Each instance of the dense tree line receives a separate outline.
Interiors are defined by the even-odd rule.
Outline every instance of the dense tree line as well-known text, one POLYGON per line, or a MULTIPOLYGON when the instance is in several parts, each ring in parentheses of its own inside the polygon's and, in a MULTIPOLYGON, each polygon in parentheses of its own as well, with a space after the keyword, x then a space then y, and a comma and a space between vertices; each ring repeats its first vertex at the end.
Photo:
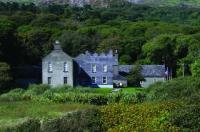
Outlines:
POLYGON ((174 75, 181 75, 182 64, 186 64, 188 68, 183 68, 187 71, 186 74, 190 74, 190 64, 193 64, 200 56, 200 9, 196 8, 170 7, 162 7, 158 8, 141 5, 137 5, 126 3, 113 3, 106 7, 94 7, 87 5, 83 7, 75 7, 67 5, 58 5, 54 4, 37 6, 33 4, 4 3, 0 3, 0 62, 7 62, 11 67, 26 64, 40 64, 42 57, 49 53, 52 48, 52 43, 57 39, 61 40, 64 51, 70 55, 75 56, 87 50, 94 52, 108 51, 110 49, 117 49, 120 54, 120 64, 166 64, 168 67, 173 68, 174 75))

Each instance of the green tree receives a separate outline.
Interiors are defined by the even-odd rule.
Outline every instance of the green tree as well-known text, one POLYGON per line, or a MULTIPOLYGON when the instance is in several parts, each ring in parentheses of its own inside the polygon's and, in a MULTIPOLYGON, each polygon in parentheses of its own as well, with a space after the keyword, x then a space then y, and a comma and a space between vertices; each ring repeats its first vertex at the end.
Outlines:
POLYGON ((12 79, 10 72, 10 70, 11 70, 9 65, 8 64, 4 62, 0 62, 0 93, 5 91, 6 89, 7 91, 10 85, 10 82, 12 79))
POLYGON ((140 65, 136 65, 130 72, 127 76, 128 81, 128 85, 130 86, 141 87, 140 83, 141 81, 145 81, 145 80, 141 73, 142 67, 140 65))
POLYGON ((200 77, 200 59, 196 60, 191 66, 191 68, 192 76, 199 77, 200 77))
POLYGON ((122 55, 120 58, 119 62, 121 63, 119 64, 130 64, 131 60, 131 57, 128 55, 122 55))

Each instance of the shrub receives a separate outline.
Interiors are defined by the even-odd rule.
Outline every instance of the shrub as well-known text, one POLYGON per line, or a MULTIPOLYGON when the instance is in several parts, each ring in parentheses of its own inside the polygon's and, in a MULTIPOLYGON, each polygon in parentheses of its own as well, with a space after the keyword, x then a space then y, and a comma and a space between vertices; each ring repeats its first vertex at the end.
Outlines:
POLYGON ((50 89, 49 85, 45 85, 43 84, 39 85, 33 84, 34 85, 30 85, 26 91, 22 96, 23 100, 31 100, 33 97, 34 96, 43 94, 46 90, 50 89))
POLYGON ((12 86, 10 85, 11 83, 12 78, 10 73, 11 71, 10 67, 7 63, 1 62, 0 63, 0 95, 3 91, 4 92, 9 90, 9 86, 12 86))
POLYGON ((157 83, 149 87, 151 88, 147 89, 147 99, 150 100, 166 100, 181 99, 185 98, 192 97, 193 94, 200 91, 200 78, 190 77, 184 77, 186 78, 182 78, 174 79, 174 80, 163 83, 157 83))
POLYGON ((192 76, 199 77, 200 77, 200 59, 199 59, 195 61, 196 62, 192 64, 191 67, 192 76))
POLYGON ((174 111, 170 118, 172 123, 180 127, 184 130, 193 131, 200 131, 200 101, 200 97, 199 95, 200 93, 196 93, 190 98, 188 98, 184 100, 185 104, 184 106, 179 108, 174 111))
POLYGON ((23 121, 17 124, 12 126, 8 126, 4 128, 0 128, 0 131, 9 132, 39 132, 40 130, 40 121, 36 119, 30 119, 28 118, 23 121))
POLYGON ((178 109, 174 112, 173 113, 171 116, 171 120, 172 124, 173 124, 183 129, 183 130, 192 131, 200 131, 200 111, 199 113, 200 109, 200 105, 187 105, 183 107, 179 109, 178 109))
POLYGON ((70 113, 66 115, 56 119, 49 120, 43 123, 42 127, 42 131, 45 132, 53 131, 56 132, 62 132, 66 131, 71 132, 81 132, 85 131, 94 132, 100 132, 104 131, 101 120, 100 115, 100 114, 99 110, 95 109, 86 109, 88 110, 83 110, 75 112, 70 113))
POLYGON ((22 94, 23 94, 25 90, 18 88, 13 90, 12 90, 9 92, 1 95, 0 97, 0 101, 17 101, 22 100, 22 94))
POLYGON ((172 110, 180 106, 177 103, 173 102, 164 102, 162 103, 146 103, 134 105, 129 105, 121 103, 120 104, 116 104, 105 106, 101 109, 102 115, 102 120, 105 126, 108 130, 109 131, 164 131, 177 131, 180 129, 177 127, 172 125, 169 121, 169 116, 172 110))
POLYGON ((108 98, 106 96, 102 95, 95 95, 91 97, 90 96, 89 102, 90 104, 97 105, 106 105, 108 102, 108 98))
POLYGON ((200 91, 200 81, 199 83, 200 78, 194 77, 186 77, 184 78, 180 78, 164 83, 158 83, 154 85, 151 86, 147 91, 147 99, 150 100, 158 101, 169 100, 181 100, 184 102, 180 108, 174 109, 174 110, 170 116, 170 120, 171 124, 172 124, 179 127, 184 131, 200 131, 200 118, 199 120, 200 114, 200 95, 199 97, 200 91))

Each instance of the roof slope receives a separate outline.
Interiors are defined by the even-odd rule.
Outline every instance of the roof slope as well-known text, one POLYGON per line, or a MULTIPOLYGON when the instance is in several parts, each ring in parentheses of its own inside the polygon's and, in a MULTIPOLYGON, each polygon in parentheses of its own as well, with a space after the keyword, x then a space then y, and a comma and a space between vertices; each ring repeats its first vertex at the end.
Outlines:
MULTIPOLYGON (((164 77, 165 73, 165 66, 163 65, 142 65, 142 71, 141 71, 143 76, 146 77, 164 77)), ((119 65, 119 72, 123 72, 128 73, 132 70, 131 69, 135 67, 137 65, 119 65)))

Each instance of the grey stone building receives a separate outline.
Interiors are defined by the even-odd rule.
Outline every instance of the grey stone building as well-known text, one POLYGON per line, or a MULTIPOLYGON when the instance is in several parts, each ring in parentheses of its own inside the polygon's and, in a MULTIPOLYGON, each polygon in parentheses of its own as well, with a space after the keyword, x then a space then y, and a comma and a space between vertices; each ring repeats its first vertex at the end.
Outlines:
POLYGON ((74 86, 73 71, 73 60, 70 56, 63 52, 63 51, 58 41, 56 41, 54 45, 54 50, 49 54, 45 57, 43 58, 42 63, 42 80, 43 84, 48 84, 52 86, 57 86, 66 84, 67 85, 74 86))
MULTIPOLYGON (((127 87, 127 78, 122 75, 126 75, 136 66, 132 65, 119 65, 118 60, 118 54, 116 51, 115 53, 111 50, 107 53, 103 53, 99 54, 95 53, 91 53, 87 51, 83 54, 81 54, 74 58, 71 58, 68 54, 64 53, 58 41, 54 45, 54 50, 42 60, 42 80, 43 84, 48 84, 54 86, 62 85, 66 84, 72 86, 80 86, 95 87, 104 88, 123 87, 127 87)), ((165 81, 165 65, 142 65, 142 74, 146 80, 140 83, 142 87, 147 87, 152 84, 158 81, 165 81)))
MULTIPOLYGON (((165 81, 165 66, 163 65, 142 65, 142 69, 141 73, 145 79, 145 81, 140 82, 141 86, 143 87, 147 87, 154 83, 161 81, 165 81)), ((123 74, 125 73, 128 74, 131 70, 132 69, 136 66, 134 65, 119 65, 119 72, 123 74)))
MULTIPOLYGON (((85 54, 81 54, 74 59, 75 61, 78 65, 78 72, 77 79, 76 77, 78 83, 76 84, 83 86, 96 87, 105 88, 103 87, 109 88, 113 88, 113 78, 117 75, 118 77, 118 74, 114 74, 115 72, 114 66, 118 66, 118 55, 116 52, 114 55, 112 50, 111 50, 107 53, 100 53, 102 54, 93 53, 93 54, 86 51, 85 54)), ((117 71, 119 70, 117 69, 116 69, 117 71)))

